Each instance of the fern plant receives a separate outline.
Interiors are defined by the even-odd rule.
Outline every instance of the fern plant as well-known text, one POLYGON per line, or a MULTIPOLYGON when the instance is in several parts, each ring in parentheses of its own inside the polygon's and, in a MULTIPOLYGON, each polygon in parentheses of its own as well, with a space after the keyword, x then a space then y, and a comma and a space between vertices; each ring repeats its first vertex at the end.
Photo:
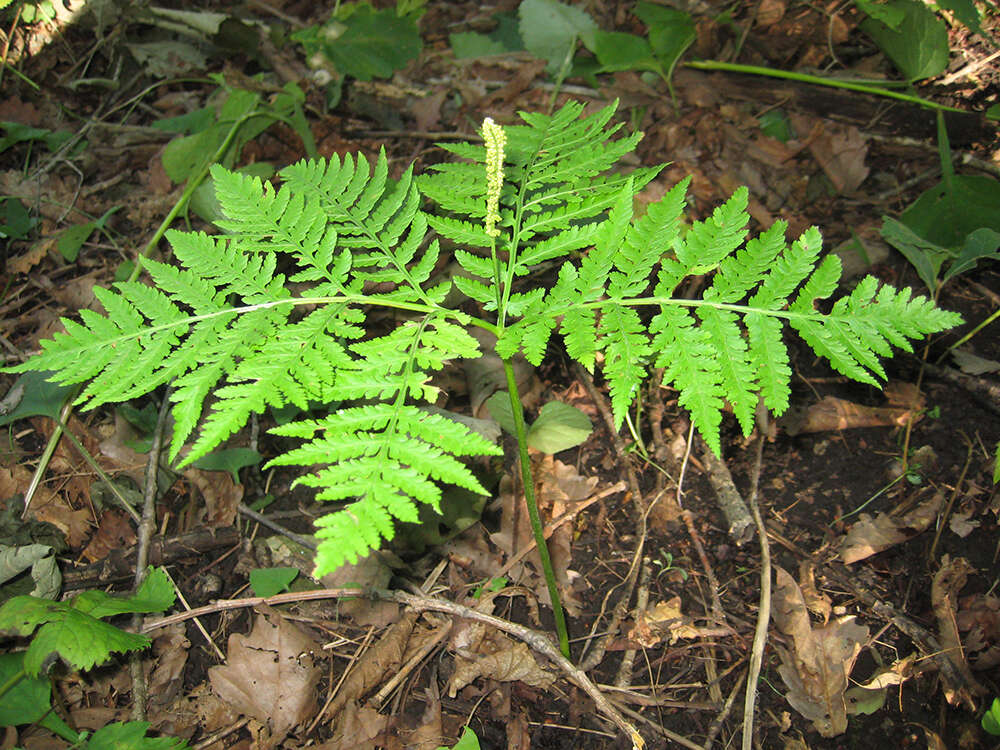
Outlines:
MULTIPOLYGON (((959 316, 868 278, 824 313, 815 306, 836 290, 841 268, 835 255, 820 257, 821 237, 814 227, 789 245, 782 222, 748 240, 747 190, 740 189, 708 218, 680 232, 687 179, 635 218, 632 199, 662 168, 642 167, 625 176, 613 169, 642 136, 618 136, 613 105, 587 117, 574 102, 552 115, 522 114, 523 124, 504 128, 486 120, 481 144, 442 145, 461 159, 391 181, 384 152, 372 164, 363 156, 299 162, 281 171, 281 188, 214 166, 223 235, 170 231, 168 238, 180 267, 147 260, 151 285, 126 282, 96 293, 106 314, 84 310, 34 358, 7 371, 50 370, 58 383, 88 383, 78 398, 85 408, 134 398, 172 381, 174 432, 169 452, 174 459, 195 435, 180 464, 191 464, 270 406, 336 404, 327 417, 283 425, 272 432, 304 441, 269 464, 309 467, 301 482, 317 488, 319 499, 355 501, 318 521, 316 574, 324 574, 393 537, 393 522, 417 520, 417 502, 438 505, 442 482, 484 492, 462 457, 500 453, 498 448, 460 424, 420 407, 437 395, 430 376, 450 359, 481 356, 469 325, 495 333, 498 354, 505 359, 531 517, 544 565, 548 559, 534 502, 521 411, 509 358, 519 351, 537 365, 557 330, 570 356, 592 371, 600 361, 619 426, 651 366, 661 368, 709 445, 718 453, 722 410, 728 401, 744 433, 751 431, 757 399, 778 415, 788 407, 790 368, 783 335, 787 324, 844 376, 874 384, 886 376, 878 360, 915 339, 958 324, 959 316), (441 253, 437 235, 459 245, 453 254, 466 273, 448 281, 434 277, 441 253), (712 280, 700 300, 674 297, 677 286, 690 275, 711 273, 712 280), (549 289, 530 283, 539 264, 560 262, 558 277, 549 289), (366 326, 373 307, 395 310, 396 326, 366 326), (445 304, 452 284, 477 304, 457 308, 445 304), (426 213, 426 197, 439 207, 426 213)), ((554 579, 548 578, 558 625, 562 621, 554 579)))

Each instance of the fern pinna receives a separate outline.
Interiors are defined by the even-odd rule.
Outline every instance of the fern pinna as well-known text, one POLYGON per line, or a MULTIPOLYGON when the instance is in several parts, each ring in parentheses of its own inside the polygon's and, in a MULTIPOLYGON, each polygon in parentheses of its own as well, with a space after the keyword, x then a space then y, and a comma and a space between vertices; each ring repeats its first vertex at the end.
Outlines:
POLYGON ((316 487, 321 500, 355 500, 345 509, 319 519, 316 573, 323 574, 393 537, 393 520, 417 520, 417 502, 438 506, 441 481, 484 492, 460 457, 500 453, 499 448, 460 424, 420 406, 437 396, 429 377, 449 360, 481 355, 469 324, 495 333, 498 353, 507 360, 519 351, 538 365, 554 332, 559 331, 568 354, 592 371, 600 360, 619 426, 650 367, 661 367, 700 432, 717 453, 722 410, 728 401, 744 433, 750 432, 758 399, 778 415, 788 406, 790 370, 783 336, 786 323, 838 371, 863 383, 886 377, 878 359, 920 337, 958 324, 959 316, 868 278, 823 314, 814 304, 833 295, 841 273, 837 256, 820 257, 821 237, 814 227, 788 245, 783 222, 747 240, 747 190, 740 189, 708 218, 683 229, 686 180, 636 218, 632 199, 661 169, 642 167, 625 175, 613 169, 641 135, 617 136, 613 105, 586 117, 580 104, 570 103, 552 115, 522 114, 523 124, 504 128, 487 121, 484 145, 442 144, 462 160, 433 166, 426 175, 390 179, 384 153, 372 165, 362 156, 300 162, 281 171, 281 188, 215 166, 212 171, 222 211, 221 234, 171 232, 168 237, 180 267, 148 260, 151 285, 124 282, 96 293, 107 314, 84 310, 34 358, 7 371, 50 370, 62 384, 89 382, 78 398, 85 407, 132 399, 170 381, 175 423, 170 452, 174 460, 202 423, 181 464, 205 455, 267 407, 329 405, 327 417, 286 424, 272 432, 305 441, 270 464, 310 467, 301 482, 316 487), (450 279, 433 277, 442 253, 435 235, 449 240, 463 272, 450 279), (712 281, 699 300, 673 296, 684 278, 709 273, 712 281), (376 334, 365 327, 372 307, 393 308, 396 326, 376 334), (553 260, 561 264, 550 289, 520 280, 553 260), (452 284, 481 310, 478 318, 448 304, 452 284), (425 213, 425 197, 438 205, 437 213, 425 213))

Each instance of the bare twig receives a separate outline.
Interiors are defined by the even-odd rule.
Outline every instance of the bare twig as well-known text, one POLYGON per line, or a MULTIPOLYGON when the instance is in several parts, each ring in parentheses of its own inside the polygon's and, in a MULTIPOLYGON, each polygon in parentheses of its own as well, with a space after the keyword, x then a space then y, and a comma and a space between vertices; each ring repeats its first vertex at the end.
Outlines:
POLYGON ((251 509, 241 502, 238 506, 238 512, 264 526, 286 537, 297 544, 314 551, 318 548, 315 540, 296 533, 292 531, 261 514, 251 509))
POLYGON ((705 739, 702 745, 703 750, 709 750, 728 716, 743 684, 743 680, 749 670, 743 670, 737 678, 732 689, 723 706, 720 712, 715 718, 710 725, 705 739))
MULTIPOLYGON (((148 457, 145 475, 143 508, 140 521, 138 525, 136 566, 134 577, 134 590, 138 590, 146 578, 150 544, 155 528, 155 508, 158 486, 157 480, 160 454, 163 444, 163 437, 169 403, 169 386, 163 395, 148 457)), ((132 681, 132 719, 136 721, 144 721, 147 696, 147 688, 143 671, 141 658, 136 651, 130 655, 130 669, 132 681)), ((133 627, 138 629, 142 621, 141 614, 134 614, 132 620, 133 627)))
POLYGON ((765 647, 770 616, 771 596, 771 569, 770 552, 766 529, 759 509, 758 494, 763 448, 767 432, 765 428, 768 413, 759 407, 758 411, 759 437, 751 477, 751 488, 748 501, 757 527, 761 551, 761 590, 758 614, 747 677, 747 688, 745 693, 742 750, 749 750, 752 746, 754 715, 757 687, 765 647))

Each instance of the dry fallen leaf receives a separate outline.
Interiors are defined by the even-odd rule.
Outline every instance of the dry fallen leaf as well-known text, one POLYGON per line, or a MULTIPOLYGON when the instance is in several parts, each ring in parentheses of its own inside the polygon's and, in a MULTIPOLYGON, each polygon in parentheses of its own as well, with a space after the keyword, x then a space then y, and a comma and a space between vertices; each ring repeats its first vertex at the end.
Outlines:
POLYGON ((635 626, 628 632, 628 637, 650 649, 668 636, 670 644, 674 644, 679 639, 699 638, 703 631, 690 624, 691 620, 681 613, 681 596, 675 596, 668 600, 660 602, 639 614, 635 626))
POLYGON ((956 623, 960 632, 966 633, 965 642, 967 656, 973 669, 978 671, 993 668, 1000 665, 1000 598, 984 594, 976 594, 960 600, 960 608, 956 615, 956 623))
POLYGON ((109 510, 102 512, 99 527, 82 553, 83 558, 92 563, 104 560, 112 550, 122 550, 130 547, 136 543, 136 536, 130 520, 123 511, 109 510))
POLYGON ((867 514, 860 514, 859 519, 847 532, 840 543, 840 556, 844 563, 849 564, 864 559, 910 539, 930 526, 936 518, 943 499, 941 492, 936 494, 900 518, 887 513, 880 513, 874 518, 867 514))
POLYGON ((362 654, 355 664, 327 711, 327 716, 334 716, 349 703, 356 701, 371 691, 382 682, 386 675, 392 672, 403 663, 419 614, 408 610, 401 618, 384 632, 378 642, 362 654))
POLYGON ((353 701, 344 706, 339 716, 332 739, 319 745, 313 746, 314 750, 374 750, 378 746, 377 739, 387 730, 389 717, 381 714, 374 708, 367 705, 360 706, 353 701))
POLYGON ((976 702, 974 696, 983 695, 986 691, 975 679, 967 662, 958 629, 955 612, 959 593, 966 583, 968 576, 974 569, 965 558, 951 559, 949 555, 944 555, 941 560, 941 567, 933 577, 931 591, 931 601, 933 610, 938 623, 939 639, 945 656, 954 666, 958 676, 964 684, 953 684, 946 679, 943 683, 944 694, 949 704, 956 705, 963 703, 972 711, 976 711, 976 702))
POLYGON ((152 702, 161 705, 172 702, 183 685, 182 675, 187 661, 190 642, 186 637, 184 624, 178 623, 160 630, 153 642, 153 653, 158 659, 148 682, 148 693, 152 702))
POLYGON ((823 737, 835 737, 847 729, 847 708, 845 693, 854 663, 869 633, 868 628, 855 623, 853 617, 844 617, 816 629, 812 626, 802 592, 791 575, 776 566, 776 584, 772 597, 772 605, 776 626, 793 640, 792 651, 776 646, 782 662, 779 672, 788 689, 786 698, 791 706, 810 721, 823 737))
POLYGON ((448 685, 448 696, 454 698, 458 691, 480 677, 506 682, 519 681, 534 687, 547 688, 552 684, 554 677, 539 666, 528 646, 520 642, 513 642, 503 636, 497 636, 493 644, 499 644, 500 648, 491 654, 469 658, 457 655, 454 671, 448 685))
POLYGON ((827 596, 819 591, 816 586, 814 571, 814 565, 812 561, 801 561, 799 568, 799 584, 808 610, 822 617, 824 626, 828 622, 832 611, 832 602, 827 596))
POLYGON ((315 641, 296 626, 277 615, 257 615, 250 635, 233 634, 229 639, 226 665, 209 668, 209 679, 214 692, 239 711, 267 725, 271 733, 271 746, 277 745, 297 725, 309 717, 316 709, 315 689, 322 672, 313 662, 311 651, 318 647, 315 641))

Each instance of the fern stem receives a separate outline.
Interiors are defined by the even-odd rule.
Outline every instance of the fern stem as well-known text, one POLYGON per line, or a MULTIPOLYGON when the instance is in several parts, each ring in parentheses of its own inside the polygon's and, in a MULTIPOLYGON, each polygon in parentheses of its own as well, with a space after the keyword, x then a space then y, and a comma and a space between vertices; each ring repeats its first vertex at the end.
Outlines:
POLYGON ((527 432, 511 358, 503 360, 519 452, 523 488, 530 521, 551 600, 560 650, 566 658, 570 658, 568 632, 554 571, 548 549, 534 491, 534 485, 527 442, 527 432))

